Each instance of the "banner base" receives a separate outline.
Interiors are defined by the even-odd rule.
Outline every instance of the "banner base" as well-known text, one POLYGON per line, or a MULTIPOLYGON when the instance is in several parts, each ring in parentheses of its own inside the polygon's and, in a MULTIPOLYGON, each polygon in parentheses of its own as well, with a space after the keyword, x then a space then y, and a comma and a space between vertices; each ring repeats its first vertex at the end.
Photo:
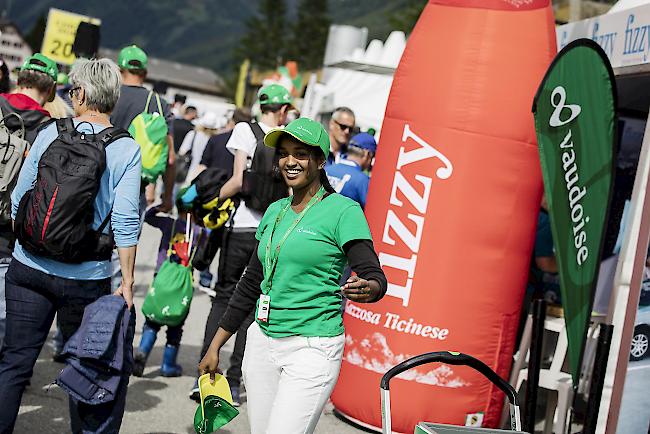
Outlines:
POLYGON ((377 427, 363 422, 348 415, 336 408, 334 408, 333 411, 337 417, 344 419, 352 424, 357 425, 362 428, 375 432, 381 433, 382 430, 381 427, 377 427))

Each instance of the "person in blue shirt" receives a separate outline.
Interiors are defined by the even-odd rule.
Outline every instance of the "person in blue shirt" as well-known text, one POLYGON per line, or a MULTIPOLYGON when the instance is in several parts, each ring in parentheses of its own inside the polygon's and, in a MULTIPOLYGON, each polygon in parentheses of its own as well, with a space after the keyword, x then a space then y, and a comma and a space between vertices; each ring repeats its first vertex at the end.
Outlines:
POLYGON ((347 149, 347 155, 337 163, 325 167, 330 183, 336 192, 356 201, 364 208, 365 206, 369 182, 369 176, 365 173, 371 169, 373 160, 376 152, 377 144, 373 136, 365 132, 355 135, 351 140, 347 149))
MULTIPOLYGON (((56 314, 65 342, 75 333, 81 324, 85 307, 105 295, 111 294, 111 260, 92 260, 79 263, 66 263, 30 253, 17 240, 6 278, 7 310, 7 325, 5 342, 0 354, 0 432, 13 432, 23 393, 33 373, 33 369, 56 314)), ((121 283, 115 294, 124 298, 130 309, 133 305, 134 265, 140 225, 139 202, 141 167, 141 157, 139 145, 131 137, 121 137, 106 147, 106 168, 99 181, 99 188, 95 199, 93 229, 98 230, 105 217, 110 214, 110 225, 118 252, 123 275, 121 283)), ((70 74, 71 87, 70 94, 76 117, 72 120, 78 132, 98 133, 111 125, 109 117, 120 95, 120 74, 116 64, 109 59, 91 60, 77 59, 70 74)), ((126 362, 118 391, 113 401, 97 405, 83 405, 70 398, 71 432, 119 432, 125 406, 130 368, 126 362)), ((56 124, 50 124, 41 130, 22 166, 15 188, 12 193, 12 219, 15 219, 21 199, 36 181, 41 157, 58 135, 56 124)), ((134 313, 129 325, 131 340, 135 324, 134 313)))

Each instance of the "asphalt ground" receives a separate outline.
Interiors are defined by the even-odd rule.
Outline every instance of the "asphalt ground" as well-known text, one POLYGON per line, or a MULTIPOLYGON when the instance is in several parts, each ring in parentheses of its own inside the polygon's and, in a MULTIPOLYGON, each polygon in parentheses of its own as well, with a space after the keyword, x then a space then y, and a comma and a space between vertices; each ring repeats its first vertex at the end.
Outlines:
MULTIPOLYGON (((187 397, 194 381, 204 332, 205 321, 208 315, 211 301, 208 295, 197 290, 185 325, 179 361, 183 368, 183 376, 175 378, 163 378, 159 371, 165 341, 164 328, 160 332, 142 378, 131 377, 121 432, 129 434, 158 433, 194 434, 193 420, 197 404, 187 397)), ((51 384, 63 366, 52 361, 52 348, 47 343, 39 356, 31 383, 24 394, 15 430, 16 434, 51 433, 70 433, 67 394, 51 384)), ((135 300, 136 307, 141 306, 147 289, 152 279, 160 233, 145 224, 137 254, 135 300)), ((363 432, 338 419, 332 412, 332 405, 327 405, 315 432, 321 434, 350 434, 363 432)), ((241 434, 250 432, 244 401, 238 417, 217 433, 241 434)), ((134 345, 138 345, 144 318, 138 310, 136 335, 134 345)), ((221 367, 226 370, 232 346, 232 342, 223 349, 222 360, 227 363, 221 367)), ((52 328, 50 337, 55 333, 52 328)))

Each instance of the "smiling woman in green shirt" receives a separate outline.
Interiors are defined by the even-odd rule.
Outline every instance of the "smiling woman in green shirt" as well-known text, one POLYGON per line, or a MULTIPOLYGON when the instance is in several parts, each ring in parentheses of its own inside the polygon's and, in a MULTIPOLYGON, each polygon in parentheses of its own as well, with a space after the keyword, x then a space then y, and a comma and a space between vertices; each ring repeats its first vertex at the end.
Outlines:
POLYGON ((258 247, 238 285, 208 351, 198 367, 203 374, 218 372, 219 351, 251 311, 256 308, 256 321, 249 327, 243 366, 243 373, 248 395, 248 413, 252 433, 312 433, 338 377, 343 353, 344 341, 341 302, 343 297, 362 303, 378 301, 386 292, 386 280, 373 247, 367 222, 358 203, 333 192, 323 168, 330 148, 328 135, 321 124, 306 118, 301 118, 292 122, 284 129, 271 130, 264 138, 265 145, 275 148, 280 170, 293 195, 272 204, 266 212, 257 231, 258 247), (348 261, 357 275, 350 278, 344 286, 339 286, 342 271, 348 261))

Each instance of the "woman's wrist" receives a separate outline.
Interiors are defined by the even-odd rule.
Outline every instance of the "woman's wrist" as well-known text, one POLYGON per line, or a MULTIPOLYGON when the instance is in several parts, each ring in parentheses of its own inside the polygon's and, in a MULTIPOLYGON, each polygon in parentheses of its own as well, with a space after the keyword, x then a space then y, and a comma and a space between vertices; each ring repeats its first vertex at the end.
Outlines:
POLYGON ((232 335, 231 333, 220 327, 219 327, 210 345, 210 350, 218 352, 232 335))

